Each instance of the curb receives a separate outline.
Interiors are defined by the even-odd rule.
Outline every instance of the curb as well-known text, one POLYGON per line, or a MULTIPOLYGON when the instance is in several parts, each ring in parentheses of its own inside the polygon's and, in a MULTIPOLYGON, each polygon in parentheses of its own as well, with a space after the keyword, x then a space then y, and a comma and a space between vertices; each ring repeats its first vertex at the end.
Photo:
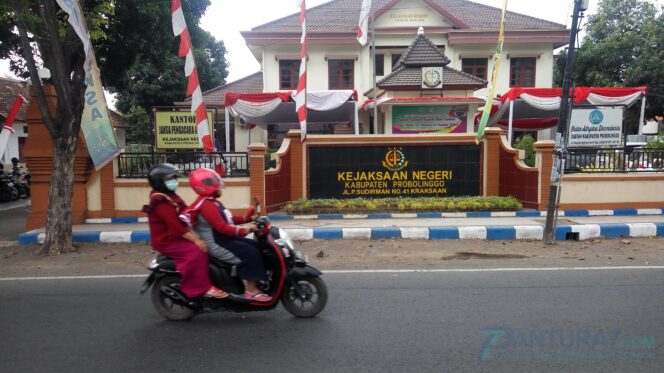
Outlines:
MULTIPOLYGON (((378 219, 421 218, 478 218, 501 217, 546 217, 546 211, 504 211, 500 212, 433 212, 411 213, 384 213, 362 214, 328 214, 306 215, 272 215, 268 214, 268 218, 273 221, 294 220, 329 220, 352 219, 378 219)), ((648 215, 660 215, 664 214, 664 208, 651 208, 649 209, 625 209, 603 210, 570 210, 560 211, 558 216, 576 217, 599 216, 625 216, 648 215)), ((85 222, 91 224, 124 223, 146 223, 148 218, 142 217, 123 217, 121 218, 106 218, 86 219, 85 222)))
MULTIPOLYGON (((472 240, 542 240, 544 228, 540 225, 527 225, 525 226, 471 226, 447 227, 375 228, 289 228, 283 229, 295 240, 330 239, 449 239, 472 240)), ((616 223, 612 224, 560 225, 556 230, 556 240, 588 240, 598 238, 642 237, 664 237, 664 223, 616 223)), ((73 233, 73 242, 134 243, 146 242, 150 240, 149 231, 115 231, 109 232, 88 231, 73 233)), ((45 233, 24 233, 19 236, 18 244, 35 244, 44 242, 45 233)))

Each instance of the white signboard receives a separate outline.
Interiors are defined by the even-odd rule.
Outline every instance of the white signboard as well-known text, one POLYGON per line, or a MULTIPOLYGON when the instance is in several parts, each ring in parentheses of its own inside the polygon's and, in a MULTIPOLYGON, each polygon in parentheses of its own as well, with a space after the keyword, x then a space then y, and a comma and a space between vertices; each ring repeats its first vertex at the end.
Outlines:
POLYGON ((623 107, 604 107, 600 108, 572 109, 568 139, 568 147, 599 147, 622 146, 623 111, 623 107))
POLYGON ((443 71, 443 67, 422 67, 422 88, 429 89, 442 88, 443 71))

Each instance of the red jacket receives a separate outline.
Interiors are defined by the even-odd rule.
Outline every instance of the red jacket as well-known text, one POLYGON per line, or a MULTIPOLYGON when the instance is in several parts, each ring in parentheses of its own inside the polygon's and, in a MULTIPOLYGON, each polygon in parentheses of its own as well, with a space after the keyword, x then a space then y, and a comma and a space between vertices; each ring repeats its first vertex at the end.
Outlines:
POLYGON ((186 224, 181 221, 178 217, 179 214, 186 206, 185 202, 176 194, 164 194, 153 190, 150 195, 150 200, 149 204, 144 206, 142 211, 147 213, 152 246, 156 251, 160 251, 178 239, 182 239, 182 235, 186 234, 189 230, 186 224))
POLYGON ((199 197, 193 204, 188 207, 184 214, 188 214, 192 224, 195 226, 197 214, 200 214, 210 225, 216 231, 229 237, 241 237, 246 235, 250 232, 248 228, 235 225, 251 222, 254 211, 253 205, 248 209, 245 216, 233 215, 224 207, 222 203, 213 197, 199 197), (225 210, 225 213, 220 212, 225 210))

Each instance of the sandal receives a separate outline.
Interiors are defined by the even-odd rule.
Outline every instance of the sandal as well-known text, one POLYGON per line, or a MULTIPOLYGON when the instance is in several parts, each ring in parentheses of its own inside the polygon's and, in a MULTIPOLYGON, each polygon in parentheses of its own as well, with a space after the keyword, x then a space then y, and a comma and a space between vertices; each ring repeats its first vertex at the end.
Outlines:
POLYGON ((254 294, 247 292, 244 293, 244 298, 250 300, 258 302, 270 302, 273 298, 270 296, 266 294, 262 293, 259 292, 254 294))
POLYGON ((223 299, 229 297, 229 293, 226 292, 213 286, 206 292, 203 296, 207 298, 212 298, 223 299))

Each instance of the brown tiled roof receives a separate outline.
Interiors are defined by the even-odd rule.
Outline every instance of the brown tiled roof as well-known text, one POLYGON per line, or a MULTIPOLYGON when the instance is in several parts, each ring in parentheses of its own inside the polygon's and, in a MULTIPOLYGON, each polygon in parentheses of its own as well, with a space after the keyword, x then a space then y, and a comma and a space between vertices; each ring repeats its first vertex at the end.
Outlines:
MULTIPOLYGON (((412 88, 416 90, 420 90, 422 79, 422 72, 421 67, 407 67, 402 65, 386 77, 377 82, 377 86, 382 89, 407 88, 412 88)), ((480 89, 486 87, 487 81, 446 66, 443 69, 443 89, 453 89, 460 87, 459 89, 480 89)))
POLYGON ((133 128, 133 125, 123 117, 123 115, 109 108, 110 116, 111 123, 114 128, 126 129, 130 129, 133 128))
MULTIPOLYGON (((362 0, 334 0, 307 10, 307 31, 311 33, 326 33, 355 32, 357 26, 362 0)), ((425 0, 430 2, 447 13, 453 22, 473 30, 498 30, 501 16, 501 9, 464 0, 425 0)), ((565 30, 565 25, 560 24, 517 13, 508 11, 506 15, 506 30, 565 30)), ((294 14, 253 28, 251 32, 300 32, 299 14, 294 14)), ((374 0, 371 5, 379 15, 382 8, 394 6, 395 0, 374 0)))
POLYGON ((17 113, 16 121, 25 121, 25 113, 26 113, 30 98, 30 86, 28 82, 21 81, 7 78, 0 78, 0 121, 3 122, 7 116, 9 111, 13 105, 19 93, 21 93, 26 99, 21 107, 18 114, 17 113))
POLYGON ((416 38, 401 56, 396 65, 415 66, 446 66, 451 62, 440 50, 437 46, 432 43, 424 34, 418 34, 416 38))
POLYGON ((422 67, 437 66, 443 66, 443 89, 478 89, 483 88, 487 85, 487 81, 446 66, 451 62, 438 47, 437 47, 422 33, 416 37, 398 61, 394 71, 375 84, 381 89, 408 88, 418 90, 421 88, 422 76, 422 67))
MULTIPOLYGON (((260 71, 245 77, 221 86, 203 92, 203 98, 206 105, 217 106, 224 106, 224 97, 225 93, 230 91, 245 92, 263 92, 263 73, 260 71)), ((189 97, 186 101, 190 101, 189 97)))

